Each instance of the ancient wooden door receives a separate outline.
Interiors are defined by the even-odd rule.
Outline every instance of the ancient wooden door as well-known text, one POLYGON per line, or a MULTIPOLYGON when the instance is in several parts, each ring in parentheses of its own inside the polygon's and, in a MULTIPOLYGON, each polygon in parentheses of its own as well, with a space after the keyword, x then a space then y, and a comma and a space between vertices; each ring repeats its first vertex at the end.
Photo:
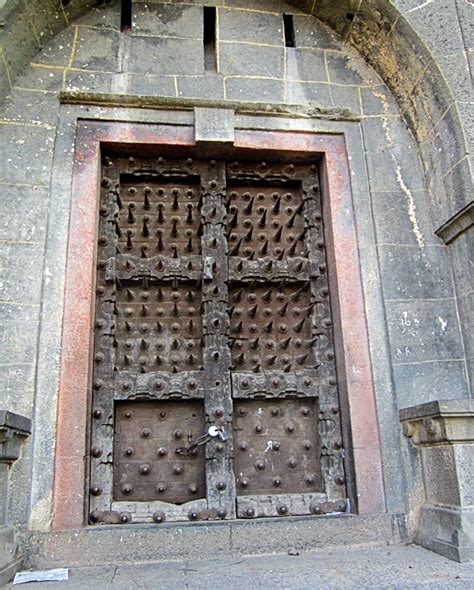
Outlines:
POLYGON ((316 165, 114 157, 104 157, 98 220, 97 287, 92 387, 89 521, 95 523, 154 522, 316 514, 347 509, 335 360, 319 185, 316 165))

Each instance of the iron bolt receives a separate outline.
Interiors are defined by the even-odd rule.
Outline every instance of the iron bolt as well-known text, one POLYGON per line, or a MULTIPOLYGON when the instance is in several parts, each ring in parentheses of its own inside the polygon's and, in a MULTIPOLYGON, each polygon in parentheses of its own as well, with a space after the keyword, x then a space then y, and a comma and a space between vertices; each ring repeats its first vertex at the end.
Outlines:
POLYGON ((91 523, 96 523, 100 521, 100 513, 96 512, 91 512, 89 516, 89 519, 91 523))
POLYGON ((102 453, 101 449, 97 447, 93 447, 91 450, 91 455, 96 458, 100 457, 102 454, 102 453))
POLYGON ((247 508, 245 513, 247 517, 254 517, 255 515, 255 509, 253 508, 247 508))
POLYGON ((195 484, 193 483, 189 485, 188 489, 189 493, 193 494, 197 493, 198 489, 198 486, 195 484))
POLYGON ((248 447, 247 443, 244 440, 242 443, 241 441, 240 448, 242 451, 246 451, 248 447))
POLYGON ((132 485, 128 484, 124 484, 122 487, 122 493, 127 495, 132 493, 133 492, 133 488, 132 485))
POLYGON ((140 473, 143 475, 148 475, 150 472, 150 466, 147 464, 143 464, 145 465, 140 466, 140 473))
POLYGON ((173 472, 178 475, 180 475, 183 471, 183 469, 181 465, 175 465, 173 469, 173 472))
POLYGON ((160 447, 158 451, 158 455, 162 457, 167 455, 167 449, 163 447, 160 447))
POLYGON ((308 476, 305 476, 305 483, 308 485, 312 485, 314 482, 314 476, 310 475, 306 475, 308 476))
POLYGON ((272 449, 276 451, 279 451, 281 447, 281 446, 280 442, 274 441, 272 445, 272 449))
POLYGON ((124 513, 122 513, 120 517, 120 522, 125 524, 129 522, 130 520, 130 516, 124 513))
POLYGON ((336 484, 341 485, 343 485, 345 481, 345 478, 342 476, 337 476, 335 479, 336 484))
POLYGON ((90 493, 94 496, 98 496, 102 493, 102 489, 100 487, 96 486, 91 486, 90 489, 90 493))
POLYGON ((165 492, 167 488, 167 486, 163 484, 158 484, 155 489, 156 489, 157 492, 160 493, 160 494, 165 492))
POLYGON ((179 429, 178 429, 173 432, 173 434, 174 438, 179 439, 181 439, 183 435, 183 431, 179 429))
POLYGON ((342 442, 339 440, 334 440, 332 444, 333 448, 336 450, 338 450, 342 448, 342 442))
POLYGON ((288 508, 285 504, 278 506, 277 510, 278 514, 282 515, 286 515, 288 512, 288 508))
POLYGON ((198 512, 194 511, 190 511, 188 514, 189 519, 192 520, 196 520, 200 517, 199 516, 198 512))
POLYGON ((165 514, 162 512, 155 512, 153 515, 153 521, 156 523, 161 523, 165 521, 165 514))
POLYGON ((258 470, 264 470, 266 465, 264 460, 258 460, 255 465, 258 470))
POLYGON ((129 457, 133 455, 134 451, 134 449, 132 448, 127 448, 124 453, 125 455, 129 457))
POLYGON ((131 411, 126 411, 124 412, 124 416, 126 419, 130 419, 132 416, 132 415, 131 411))
POLYGON ((95 409, 93 413, 93 417, 96 419, 100 419, 102 416, 102 411, 99 409, 95 409))
POLYGON ((255 426, 255 431, 258 433, 262 432, 263 428, 262 425, 259 424, 255 426))
POLYGON ((150 437, 151 433, 150 429, 146 428, 144 429, 143 429, 141 434, 143 438, 147 438, 150 437))
POLYGON ((293 433, 295 429, 294 425, 290 424, 288 424, 286 428, 286 431, 289 433, 293 433))
POLYGON ((273 483, 274 486, 276 487, 280 487, 282 483, 282 481, 281 479, 277 477, 278 478, 274 478, 273 483))
POLYGON ((221 519, 224 519, 226 516, 227 515, 227 511, 224 509, 219 509, 217 512, 217 517, 221 519))
POLYGON ((295 468, 297 465, 297 461, 294 457, 290 457, 290 459, 288 459, 287 464, 290 468, 295 468))
POLYGON ((249 480, 248 480, 244 478, 240 482, 240 487, 245 488, 247 488, 249 484, 249 480))
POLYGON ((222 491, 226 489, 226 483, 223 481, 219 481, 216 485, 217 490, 222 491))

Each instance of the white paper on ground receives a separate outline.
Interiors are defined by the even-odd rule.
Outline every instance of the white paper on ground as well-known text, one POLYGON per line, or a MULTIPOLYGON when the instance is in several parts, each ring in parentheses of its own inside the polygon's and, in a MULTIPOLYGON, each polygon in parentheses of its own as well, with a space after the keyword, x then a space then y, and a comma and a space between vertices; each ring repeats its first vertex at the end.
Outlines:
POLYGON ((65 568, 58 568, 53 570, 43 571, 28 571, 20 572, 16 573, 14 578, 13 585, 31 582, 56 581, 61 581, 68 580, 69 570, 65 568))

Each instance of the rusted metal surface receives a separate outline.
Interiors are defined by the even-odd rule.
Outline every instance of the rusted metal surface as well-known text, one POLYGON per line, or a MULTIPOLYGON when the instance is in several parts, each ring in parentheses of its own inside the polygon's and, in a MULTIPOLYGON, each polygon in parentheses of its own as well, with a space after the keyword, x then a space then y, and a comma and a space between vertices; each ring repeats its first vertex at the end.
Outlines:
POLYGON ((114 500, 152 501, 157 500, 179 504, 205 497, 205 459, 202 447, 197 447, 192 453, 185 455, 178 453, 179 449, 199 437, 204 429, 203 403, 175 401, 147 402, 121 402, 116 408, 114 447, 114 500))
POLYGON ((90 496, 90 522, 140 522, 264 516, 319 513, 324 505, 340 506, 345 497, 344 475, 337 388, 319 187, 316 166, 246 164, 203 161, 104 157, 99 221, 93 391, 90 496), (194 448, 196 441, 215 427, 219 433, 194 448))

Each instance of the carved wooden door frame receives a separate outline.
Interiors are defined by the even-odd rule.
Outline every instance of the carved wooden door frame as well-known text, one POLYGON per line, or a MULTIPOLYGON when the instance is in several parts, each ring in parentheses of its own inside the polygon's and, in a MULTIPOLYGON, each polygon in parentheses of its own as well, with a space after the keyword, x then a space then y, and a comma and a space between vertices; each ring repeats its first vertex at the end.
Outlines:
MULTIPOLYGON (((105 145, 110 149, 162 147, 195 155, 195 127, 184 125, 156 125, 78 120, 72 195, 72 203, 66 274, 60 378, 53 501, 53 529, 81 528, 87 521, 85 515, 85 498, 89 452, 88 426, 91 409, 90 390, 94 303, 97 232, 97 213, 99 198, 101 147, 105 145)), ((370 360, 365 309, 361 282, 356 230, 352 204, 348 159, 343 135, 235 129, 234 152, 237 157, 239 153, 303 155, 320 157, 320 175, 327 249, 328 273, 332 295, 335 344, 346 464, 347 489, 353 511, 362 514, 377 514, 385 512, 379 433, 370 360)))

